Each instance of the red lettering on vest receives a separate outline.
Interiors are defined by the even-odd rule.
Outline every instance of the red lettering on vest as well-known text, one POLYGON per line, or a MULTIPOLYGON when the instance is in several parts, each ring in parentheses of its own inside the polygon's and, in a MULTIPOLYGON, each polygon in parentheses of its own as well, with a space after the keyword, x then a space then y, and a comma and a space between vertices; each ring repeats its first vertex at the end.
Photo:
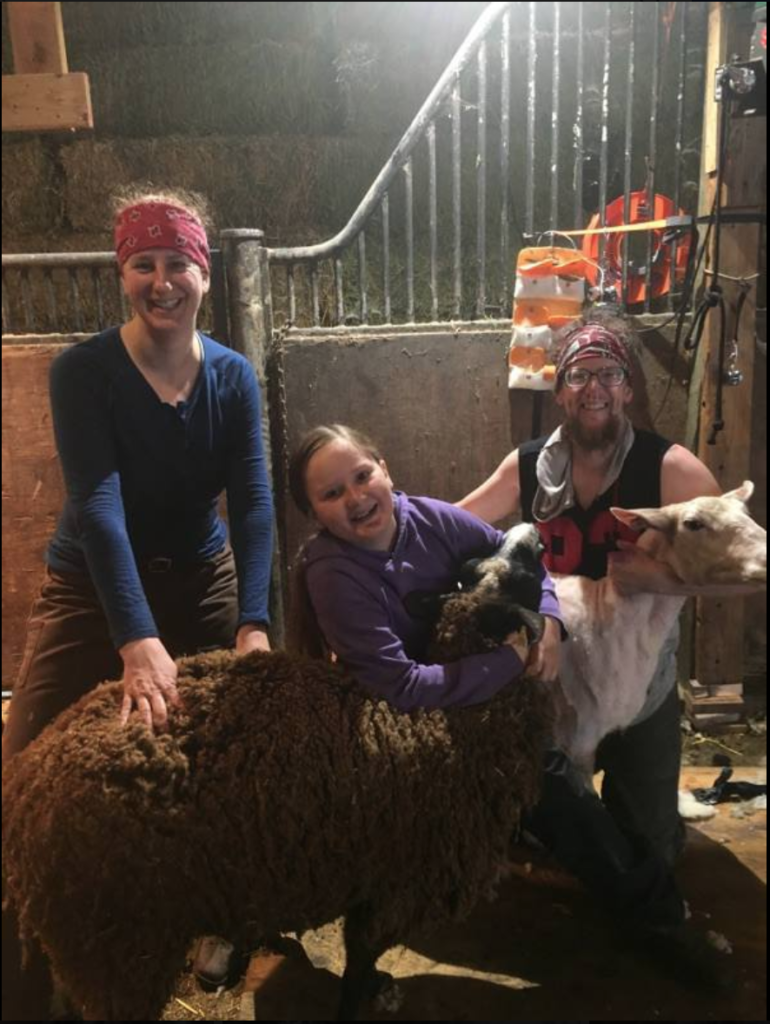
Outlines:
POLYGON ((616 550, 618 539, 635 543, 641 535, 616 519, 609 510, 603 510, 598 512, 590 523, 585 537, 574 520, 566 516, 561 516, 547 522, 536 524, 546 549, 543 558, 543 563, 548 571, 566 575, 575 573, 583 561, 585 543, 594 546, 603 547, 608 551, 616 550))

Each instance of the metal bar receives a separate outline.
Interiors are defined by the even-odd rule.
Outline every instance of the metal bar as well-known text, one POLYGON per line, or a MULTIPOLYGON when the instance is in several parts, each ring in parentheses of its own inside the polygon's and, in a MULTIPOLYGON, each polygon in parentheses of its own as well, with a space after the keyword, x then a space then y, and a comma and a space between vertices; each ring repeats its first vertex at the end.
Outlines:
POLYGON ((75 325, 76 332, 81 333, 83 329, 82 312, 80 300, 79 286, 77 280, 77 268, 73 266, 68 268, 68 273, 70 297, 75 325))
POLYGON ((2 273, 2 329, 3 333, 9 333, 11 321, 9 304, 7 297, 8 291, 5 270, 2 273))
MULTIPOLYGON (((686 0, 681 5, 679 44, 679 68, 677 88, 677 115, 676 119, 673 200, 678 215, 681 201, 681 191, 684 121, 686 94, 687 46, 689 4, 686 0)), ((676 235, 672 242, 671 255, 672 277, 672 286, 668 294, 668 306, 671 310, 674 305, 674 294, 677 288, 676 277, 678 243, 676 235)))
POLYGON ((460 81, 457 76, 452 93, 451 111, 452 127, 452 195, 453 217, 453 311, 456 318, 461 317, 462 301, 462 258, 461 203, 461 104, 460 81))
MULTIPOLYGON (((536 4, 532 1, 528 5, 528 50, 527 73, 527 105, 526 194, 525 231, 531 235, 534 230, 534 204, 535 136, 536 86, 537 45, 536 32, 536 4)), ((538 437, 541 429, 543 402, 542 393, 536 392, 533 399, 531 437, 538 437)))
MULTIPOLYGON (((608 172, 609 101, 610 64, 611 56, 611 4, 606 4, 603 32, 603 41, 604 45, 601 108, 600 170, 599 193, 599 207, 600 225, 605 226, 607 198, 608 172)), ((602 260, 604 248, 604 239, 601 237, 599 255, 602 260)))
POLYGON ((313 326, 320 326, 320 305, 319 294, 318 267, 315 261, 310 264, 311 295, 313 326))
POLYGON ((392 311, 390 285, 390 242, 389 219, 389 197, 386 192, 382 198, 381 204, 383 247, 383 279, 384 313, 385 323, 392 323, 392 311))
POLYGON ((34 305, 32 300, 31 289, 29 279, 29 271, 27 267, 23 267, 21 271, 21 289, 25 326, 25 333, 34 333, 36 329, 36 322, 34 316, 34 305))
POLYGON ((366 255, 365 232, 362 230, 358 238, 358 255, 359 315, 360 321, 364 324, 368 322, 367 270, 366 269, 366 255))
POLYGON ((334 271, 335 290, 336 312, 336 323, 343 325, 345 320, 343 285, 343 269, 341 257, 337 256, 333 261, 334 271))
POLYGON ((574 148, 574 167, 573 180, 575 200, 574 207, 574 224, 576 228, 583 225, 583 115, 584 81, 584 41, 583 18, 583 3, 578 3, 577 53, 576 90, 576 109, 575 122, 573 130, 574 148))
POLYGON ((101 285, 98 268, 91 267, 91 278, 96 302, 97 314, 97 326, 98 330, 103 330, 105 326, 104 307, 101 285))
POLYGON ((461 72, 475 54, 480 40, 484 38, 498 19, 511 6, 510 2, 493 2, 485 9, 454 56, 383 168, 344 228, 334 237, 316 245, 302 247, 269 249, 269 258, 275 263, 330 256, 352 243, 362 226, 368 221, 406 159, 422 138, 426 126, 435 118, 447 97, 454 92, 461 72))
MULTIPOLYGON (((123 321, 128 321, 131 315, 129 306, 122 283, 122 277, 118 268, 116 267, 114 276, 116 284, 119 304, 123 321)), ((70 294, 72 298, 72 288, 70 283, 70 294)))
POLYGON ((415 308, 414 285, 414 241, 413 218, 413 169, 412 160, 410 156, 404 164, 405 198, 405 230, 406 252, 406 280, 407 302, 406 318, 408 323, 414 322, 415 308))
POLYGON ((435 123, 431 123, 427 134, 429 169, 429 228, 431 317, 434 322, 438 320, 438 274, 437 270, 438 262, 437 213, 437 179, 436 156, 436 130, 435 123))
POLYGON ((289 321, 293 326, 296 322, 296 296, 294 270, 294 264, 286 264, 287 289, 289 308, 289 321))
POLYGON ((486 42, 482 41, 479 47, 477 65, 478 92, 477 97, 477 149, 476 168, 477 198, 477 250, 476 254, 477 270, 476 313, 477 318, 482 319, 486 311, 486 132, 487 80, 487 57, 486 42))
POLYGON ((553 54, 551 144, 551 189, 550 226, 551 230, 555 230, 559 227, 558 214, 559 184, 559 111, 560 89, 560 31, 561 3, 554 1, 553 54))
POLYGON ((534 230, 534 184, 535 138, 536 83, 535 78, 537 58, 536 23, 536 3, 528 2, 528 49, 527 72, 527 115, 526 148, 525 215, 525 232, 531 235, 534 230))
POLYGON ((501 117, 500 140, 500 250, 502 278, 500 296, 503 313, 510 312, 512 268, 510 266, 509 180, 510 168, 510 13, 506 12, 503 17, 500 59, 501 63, 501 117))
POLYGON ((59 322, 52 270, 46 269, 44 272, 44 281, 46 297, 51 328, 52 331, 56 331, 59 326, 59 322))
POLYGON ((117 260, 114 252, 94 252, 78 253, 69 252, 65 253, 6 254, 2 254, 2 267, 48 268, 52 269, 61 268, 97 266, 101 267, 115 265, 117 260))
MULTIPOLYGON (((624 208, 623 223, 628 225, 630 217, 630 195, 632 183, 633 125, 633 106, 635 71, 635 41, 636 3, 630 3, 629 21, 629 38, 627 84, 625 133, 624 150, 624 208)), ((628 304, 629 241, 627 236, 622 242, 622 279, 621 284, 622 300, 624 307, 628 304)))
POLYGON ((210 293, 213 319, 212 330, 215 339, 226 344, 230 344, 230 331, 228 317, 225 278, 225 271, 222 250, 218 248, 211 250, 211 284, 210 293))
MULTIPOLYGON (((655 176, 656 170, 657 130, 657 113, 659 70, 660 40, 660 22, 658 5, 654 4, 654 21, 651 90, 649 153, 649 160, 647 172, 647 196, 648 216, 654 219, 655 176)), ((644 311, 649 313, 651 306, 652 268, 654 234, 649 232, 647 242, 647 254, 645 264, 645 290, 644 311)))

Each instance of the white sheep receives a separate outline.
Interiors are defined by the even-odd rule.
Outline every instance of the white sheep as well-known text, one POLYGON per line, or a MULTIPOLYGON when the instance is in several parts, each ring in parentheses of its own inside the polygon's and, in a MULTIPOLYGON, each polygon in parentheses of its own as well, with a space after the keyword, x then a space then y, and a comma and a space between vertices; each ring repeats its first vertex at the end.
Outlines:
POLYGON ((645 531, 637 542, 640 549, 669 567, 683 584, 676 595, 644 593, 622 596, 610 576, 595 580, 580 576, 553 576, 569 639, 563 646, 560 673, 561 687, 572 714, 559 716, 558 740, 587 778, 592 775, 597 747, 605 735, 627 728, 642 710, 663 643, 671 631, 688 594, 708 593, 708 586, 745 585, 747 592, 766 586, 766 531, 751 519, 746 506, 754 487, 748 480, 741 487, 720 497, 702 497, 656 509, 630 510, 612 508, 613 515, 633 529, 645 531))

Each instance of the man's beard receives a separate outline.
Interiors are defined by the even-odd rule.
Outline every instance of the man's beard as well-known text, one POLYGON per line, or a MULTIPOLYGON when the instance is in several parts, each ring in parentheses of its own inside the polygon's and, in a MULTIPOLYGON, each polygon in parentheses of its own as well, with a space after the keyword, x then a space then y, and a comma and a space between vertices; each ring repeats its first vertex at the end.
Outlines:
POLYGON ((611 414, 602 426, 591 428, 586 427, 580 420, 579 416, 570 417, 565 421, 562 431, 563 437, 579 447, 587 451, 595 451, 613 447, 617 442, 621 432, 622 418, 616 414, 611 414))

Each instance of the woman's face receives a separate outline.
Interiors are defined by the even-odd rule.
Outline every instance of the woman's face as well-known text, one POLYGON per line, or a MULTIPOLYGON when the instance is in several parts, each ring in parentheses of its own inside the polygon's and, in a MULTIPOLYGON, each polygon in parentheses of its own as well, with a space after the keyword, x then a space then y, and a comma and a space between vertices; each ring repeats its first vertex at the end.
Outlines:
POLYGON ((307 494, 313 513, 319 524, 341 539, 370 550, 390 550, 396 531, 396 524, 391 479, 384 461, 378 461, 347 441, 341 439, 330 442, 314 454, 308 462, 305 473, 307 494))
POLYGON ((204 296, 209 290, 210 282, 209 273, 183 254, 173 249, 159 248, 146 250, 132 255, 124 263, 121 272, 124 291, 137 316, 143 321, 152 333, 175 331, 194 328, 198 311, 204 296))

